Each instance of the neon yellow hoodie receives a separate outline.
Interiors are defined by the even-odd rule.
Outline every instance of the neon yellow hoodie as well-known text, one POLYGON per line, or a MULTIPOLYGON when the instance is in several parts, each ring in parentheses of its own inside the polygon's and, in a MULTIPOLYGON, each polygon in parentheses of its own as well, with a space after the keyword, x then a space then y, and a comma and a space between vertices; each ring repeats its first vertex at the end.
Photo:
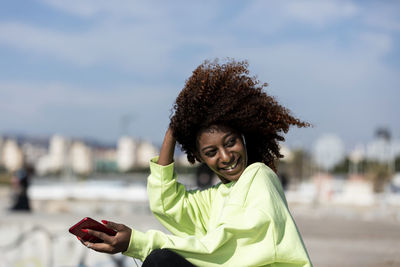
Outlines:
POLYGON ((169 235, 159 231, 151 230, 144 233, 132 229, 131 241, 127 251, 122 254, 143 260, 153 250, 159 248, 168 248, 178 253, 197 266, 267 266, 308 267, 312 265, 300 235, 288 209, 285 197, 279 181, 275 173, 268 167, 262 163, 255 163, 247 167, 238 181, 225 184, 220 183, 206 190, 186 191, 185 187, 177 182, 173 163, 167 166, 156 165, 157 158, 153 158, 150 163, 151 174, 148 179, 148 193, 151 209, 157 218, 173 235, 169 235))

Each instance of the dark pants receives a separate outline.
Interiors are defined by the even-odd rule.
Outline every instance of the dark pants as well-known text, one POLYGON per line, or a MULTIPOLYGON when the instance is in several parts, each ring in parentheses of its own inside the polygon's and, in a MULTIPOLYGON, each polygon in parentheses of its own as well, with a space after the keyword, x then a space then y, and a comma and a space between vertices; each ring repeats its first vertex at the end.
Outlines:
POLYGON ((156 249, 151 252, 146 258, 142 265, 142 267, 181 267, 179 266, 188 267, 195 267, 194 265, 178 254, 168 249, 156 249))
POLYGON ((22 193, 18 195, 17 194, 16 199, 14 204, 11 208, 11 210, 20 211, 30 211, 30 206, 29 199, 27 195, 28 194, 22 194, 22 193))

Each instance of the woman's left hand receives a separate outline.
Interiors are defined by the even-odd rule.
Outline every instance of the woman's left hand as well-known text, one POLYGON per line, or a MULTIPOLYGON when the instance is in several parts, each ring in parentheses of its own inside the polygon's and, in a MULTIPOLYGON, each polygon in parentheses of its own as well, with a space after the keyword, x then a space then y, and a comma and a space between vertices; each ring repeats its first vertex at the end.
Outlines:
POLYGON ((89 232, 88 233, 105 241, 101 243, 93 243, 86 241, 81 240, 82 243, 87 247, 99 252, 114 254, 121 252, 127 251, 130 241, 131 233, 131 229, 125 225, 112 222, 108 221, 102 221, 107 227, 113 229, 118 233, 114 236, 110 236, 105 233, 89 229, 85 229, 89 232))

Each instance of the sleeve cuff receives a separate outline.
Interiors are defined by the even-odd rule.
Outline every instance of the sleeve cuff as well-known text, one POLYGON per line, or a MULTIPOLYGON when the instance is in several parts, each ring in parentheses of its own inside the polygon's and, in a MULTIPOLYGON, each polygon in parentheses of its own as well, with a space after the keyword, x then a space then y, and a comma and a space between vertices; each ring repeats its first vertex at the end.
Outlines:
POLYGON ((137 258, 139 258, 135 256, 135 255, 133 247, 133 241, 135 234, 136 231, 133 229, 131 229, 131 233, 130 240, 128 248, 125 252, 122 252, 123 255, 132 257, 137 258))
POLYGON ((125 252, 122 253, 123 255, 139 259, 139 260, 144 261, 146 257, 150 254, 153 249, 160 247, 156 245, 159 242, 154 242, 155 238, 150 235, 149 237, 146 233, 145 233, 132 229, 130 241, 128 248, 125 252))
POLYGON ((153 158, 150 161, 150 169, 151 175, 160 179, 162 178, 163 179, 170 180, 173 178, 174 172, 174 162, 173 162, 170 164, 165 166, 157 164, 158 158, 158 156, 153 158))
POLYGON ((145 243, 143 241, 145 235, 142 233, 133 229, 132 229, 130 241, 128 248, 125 252, 122 253, 123 255, 128 256, 139 259, 143 261, 144 259, 147 255, 143 255, 143 246, 141 250, 140 248, 141 244, 145 243))

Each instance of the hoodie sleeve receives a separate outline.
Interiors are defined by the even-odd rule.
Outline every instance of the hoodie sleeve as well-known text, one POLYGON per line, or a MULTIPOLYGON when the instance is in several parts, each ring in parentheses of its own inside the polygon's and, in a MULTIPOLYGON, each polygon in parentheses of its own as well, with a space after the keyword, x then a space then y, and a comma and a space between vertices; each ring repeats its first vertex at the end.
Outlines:
POLYGON ((132 230, 131 241, 128 250, 122 254, 143 260, 151 251, 158 248, 168 248, 178 253, 197 266, 260 266, 260 262, 270 264, 274 262, 276 253, 275 249, 274 240, 273 223, 268 216, 261 211, 256 209, 247 209, 233 205, 225 207, 218 227, 210 231, 205 236, 192 236, 180 237, 166 234, 160 231, 156 231, 152 230, 145 233, 134 230, 132 230))
POLYGON ((172 233, 177 236, 198 235, 205 235, 209 218, 209 212, 212 195, 212 190, 199 190, 187 191, 184 185, 177 182, 174 170, 174 163, 164 166, 156 164, 158 158, 153 158, 150 162, 150 167, 151 173, 148 179, 147 188, 150 205, 151 210, 159 221, 172 233))
MULTIPOLYGON (((217 224, 202 235, 169 235, 159 231, 140 232, 132 229, 130 244, 124 255, 130 256, 144 260, 152 250, 160 248, 167 248, 176 252, 197 266, 235 266, 308 267, 312 266, 309 260, 294 223, 286 208, 286 204, 276 187, 270 172, 258 164, 248 168, 229 193, 229 198, 224 201, 224 205, 218 217, 217 224)), ((172 212, 175 223, 180 220, 183 212, 172 212)), ((189 213, 184 218, 198 219, 198 215, 189 213)), ((172 200, 169 208, 164 210, 175 209, 172 200)), ((182 208, 182 204, 178 204, 178 211, 182 208)), ((180 193, 184 198, 188 198, 184 193, 180 193)), ((184 222, 179 227, 186 227, 184 222)))

